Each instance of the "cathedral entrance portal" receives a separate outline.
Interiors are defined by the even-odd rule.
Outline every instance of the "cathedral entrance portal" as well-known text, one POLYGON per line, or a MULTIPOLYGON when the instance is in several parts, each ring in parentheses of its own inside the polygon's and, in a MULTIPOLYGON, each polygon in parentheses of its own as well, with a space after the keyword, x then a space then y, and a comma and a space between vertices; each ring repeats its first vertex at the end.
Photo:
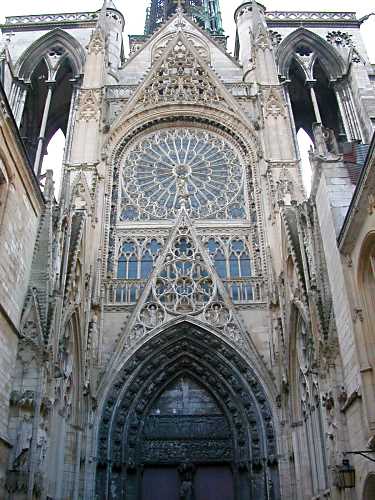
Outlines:
POLYGON ((230 426, 222 410, 209 392, 192 378, 181 375, 171 383, 157 400, 145 420, 141 446, 143 463, 147 464, 142 474, 142 500, 212 500, 233 500, 234 496, 233 477, 231 467, 234 453, 230 426), (161 467, 163 463, 169 465, 161 467))
POLYGON ((270 407, 263 388, 249 366, 232 348, 209 332, 184 322, 151 339, 128 361, 115 381, 105 403, 100 425, 96 491, 98 498, 115 500, 241 500, 276 500, 280 498, 275 435, 270 407))

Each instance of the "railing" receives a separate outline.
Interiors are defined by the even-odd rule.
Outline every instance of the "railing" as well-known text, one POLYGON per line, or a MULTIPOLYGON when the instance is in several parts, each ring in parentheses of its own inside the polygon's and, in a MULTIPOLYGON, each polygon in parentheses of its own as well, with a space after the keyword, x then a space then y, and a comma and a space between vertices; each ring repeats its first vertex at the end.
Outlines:
POLYGON ((264 299, 263 284, 263 280, 260 278, 238 278, 236 279, 230 279, 224 280, 224 283, 232 300, 236 304, 242 304, 256 302, 262 302, 264 299))
POLYGON ((266 13, 266 20, 269 21, 357 21, 356 14, 355 12, 331 12, 297 11, 270 11, 266 13))
POLYGON ((137 87, 137 85, 128 85, 124 86, 107 86, 106 89, 106 98, 111 100, 116 99, 129 99, 134 92, 137 87))
POLYGON ((106 283, 105 294, 106 304, 134 304, 140 297, 145 286, 148 281, 142 280, 125 280, 115 279, 106 283))
MULTIPOLYGON (((121 304, 128 305, 136 303, 140 297, 147 282, 146 280, 128 280, 114 279, 107 281, 105 288, 105 301, 107 305, 121 304)), ((238 278, 225 280, 223 281, 234 304, 245 304, 257 302, 262 302, 265 300, 263 286, 263 280, 260 278, 238 278)))
POLYGON ((5 17, 5 24, 9 25, 30 24, 42 24, 53 23, 76 22, 80 22, 95 21, 98 17, 98 12, 81 12, 77 13, 72 13, 50 14, 33 15, 15 16, 5 17))
MULTIPOLYGON (((106 87, 106 98, 109 100, 126 100, 130 98, 136 89, 137 85, 112 85, 106 87)), ((226 88, 236 97, 249 97, 251 94, 251 85, 246 83, 232 83, 228 84, 225 84, 226 88)))

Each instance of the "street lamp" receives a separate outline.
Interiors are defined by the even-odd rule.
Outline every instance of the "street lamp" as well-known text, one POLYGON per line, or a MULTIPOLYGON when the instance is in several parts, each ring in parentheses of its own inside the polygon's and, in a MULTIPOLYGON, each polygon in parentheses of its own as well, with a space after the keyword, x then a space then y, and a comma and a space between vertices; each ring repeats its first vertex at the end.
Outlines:
POLYGON ((342 466, 338 468, 337 473, 338 484, 337 484, 339 488, 346 489, 355 487, 355 470, 350 464, 349 459, 343 459, 342 466))

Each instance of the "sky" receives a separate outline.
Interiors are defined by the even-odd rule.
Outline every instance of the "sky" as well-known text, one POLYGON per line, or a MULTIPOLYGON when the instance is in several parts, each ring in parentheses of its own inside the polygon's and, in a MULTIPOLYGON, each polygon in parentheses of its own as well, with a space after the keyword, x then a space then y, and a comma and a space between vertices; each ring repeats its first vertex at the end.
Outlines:
MULTIPOLYGON (((85 11, 94 11, 99 10, 103 0, 63 0, 58 3, 45 0, 14 0, 10 2, 0 0, 0 23, 4 22, 6 16, 17 15, 55 13, 85 11)), ((359 18, 375 11, 375 0, 315 0, 306 8, 300 0, 264 0, 263 3, 268 10, 299 10, 332 11, 356 11, 359 18)), ((126 24, 124 34, 125 41, 128 34, 141 34, 143 31, 146 7, 150 4, 150 0, 113 0, 116 6, 124 15, 126 24)), ((229 37, 228 46, 229 51, 233 52, 235 27, 233 17, 235 9, 243 2, 239 0, 220 0, 224 30, 229 37)), ((64 140, 62 132, 59 137, 57 133, 49 145, 48 154, 43 165, 43 169, 52 168, 58 174, 61 168, 56 168, 56 165, 61 165, 64 140)), ((362 25, 361 31, 372 63, 375 63, 375 16, 373 16, 362 25)), ((59 182, 58 175, 55 174, 56 187, 59 182)))

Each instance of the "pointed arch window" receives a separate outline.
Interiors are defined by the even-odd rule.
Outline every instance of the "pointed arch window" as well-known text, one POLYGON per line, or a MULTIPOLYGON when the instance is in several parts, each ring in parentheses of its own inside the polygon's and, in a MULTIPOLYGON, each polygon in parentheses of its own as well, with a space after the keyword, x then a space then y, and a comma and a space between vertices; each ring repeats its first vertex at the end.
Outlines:
POLYGON ((331 137, 327 142, 328 151, 337 152, 337 143, 362 139, 361 127, 355 109, 352 92, 348 81, 342 81, 342 77, 347 71, 343 57, 332 45, 318 35, 304 28, 300 28, 295 31, 285 38, 278 47, 277 56, 279 72, 285 80, 289 82, 289 94, 297 131, 302 127, 318 147, 318 143, 324 141, 329 132, 331 137), (314 128, 314 124, 320 125, 314 128))
POLYGON ((82 72, 84 61, 84 51, 78 42, 64 31, 56 29, 34 42, 21 56, 17 65, 17 77, 26 84, 21 87, 15 82, 13 109, 17 121, 20 125, 20 133, 24 140, 29 160, 34 166, 35 173, 40 177, 44 155, 48 144, 56 132, 61 129, 66 138, 73 94, 73 86, 82 72), (20 104, 24 101, 24 105, 20 104))
POLYGON ((122 245, 118 262, 117 277, 125 279, 138 279, 138 274, 137 270, 138 264, 137 247, 136 242, 132 241, 125 241, 122 245))
POLYGON ((162 241, 155 238, 148 239, 142 238, 136 238, 132 239, 126 239, 120 243, 117 260, 116 280, 122 280, 118 283, 116 281, 112 288, 110 301, 126 303, 134 303, 139 297, 153 270, 162 247, 162 241))
POLYGON ((161 244, 156 239, 152 239, 149 243, 147 243, 142 255, 141 262, 141 274, 140 279, 147 279, 151 273, 154 267, 155 262, 160 252, 161 248, 161 244))
POLYGON ((254 272, 254 264, 252 260, 249 243, 245 239, 239 238, 209 238, 206 243, 206 249, 210 257, 218 275, 223 281, 233 301, 237 303, 261 300, 261 296, 260 287, 254 272))

